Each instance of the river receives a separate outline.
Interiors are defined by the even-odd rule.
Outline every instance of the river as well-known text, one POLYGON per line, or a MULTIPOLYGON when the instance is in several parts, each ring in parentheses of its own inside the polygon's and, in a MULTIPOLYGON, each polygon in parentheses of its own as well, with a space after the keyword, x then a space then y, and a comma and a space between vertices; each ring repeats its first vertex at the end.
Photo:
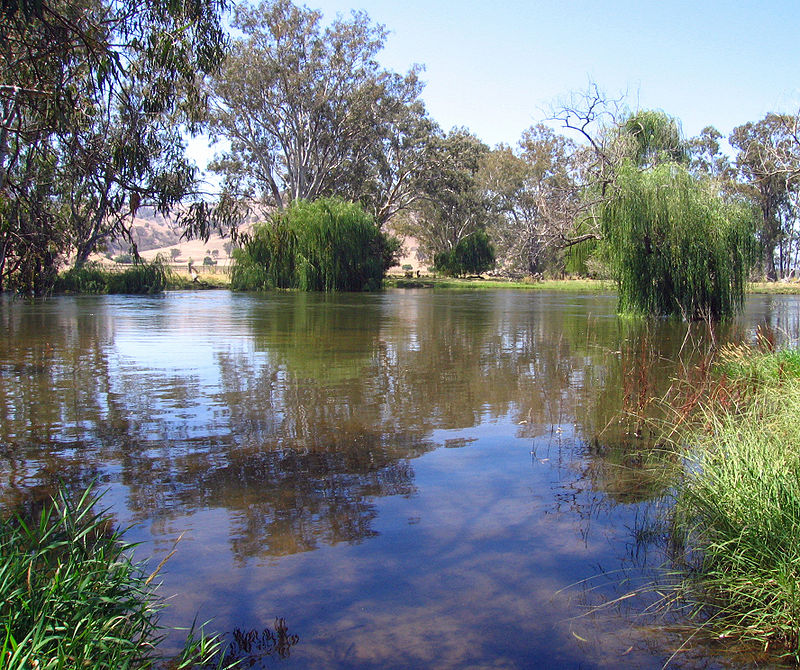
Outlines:
MULTIPOLYGON (((161 622, 173 627, 211 620, 207 629, 236 635, 237 651, 258 668, 662 668, 683 639, 659 618, 644 616, 670 544, 652 523, 667 506, 660 474, 675 459, 648 441, 647 424, 619 417, 649 413, 677 377, 686 385, 711 345, 708 327, 617 317, 614 296, 549 292, 399 290, 359 295, 274 294, 246 295, 224 291, 172 292, 159 296, 60 297, 36 303, 0 298, 0 504, 9 507, 48 495, 59 484, 77 492, 94 481, 105 506, 137 546, 136 557, 155 566, 184 534, 161 574, 161 595, 170 597, 161 622)), ((782 343, 797 343, 800 333, 798 297, 750 296, 743 316, 714 334, 717 341, 754 339, 757 327, 782 343)), ((671 661, 671 667, 728 667, 742 662, 690 648, 671 661)), ((182 632, 167 637, 166 648, 179 646, 182 632)))

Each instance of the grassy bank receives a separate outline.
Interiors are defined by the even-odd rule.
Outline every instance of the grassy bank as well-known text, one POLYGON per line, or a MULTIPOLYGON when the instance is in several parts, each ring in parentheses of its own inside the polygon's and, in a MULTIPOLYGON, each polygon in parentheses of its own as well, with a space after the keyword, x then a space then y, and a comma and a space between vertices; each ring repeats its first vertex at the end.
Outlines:
POLYGON ((230 286, 230 276, 226 273, 204 273, 190 275, 188 270, 173 270, 167 264, 157 260, 134 265, 111 268, 98 265, 87 265, 79 269, 73 269, 60 273, 53 290, 56 294, 155 294, 167 290, 191 290, 215 288, 226 288, 230 286))
POLYGON ((800 282, 789 282, 778 281, 774 282, 754 282, 749 284, 747 288, 747 293, 760 294, 796 295, 800 295, 800 282))
POLYGON ((760 353, 748 348, 724 350, 718 372, 720 376, 701 415, 700 427, 694 432, 686 476, 678 486, 675 513, 677 539, 687 547, 684 578, 680 586, 680 599, 688 604, 700 630, 718 639, 733 639, 800 660, 800 351, 760 353))
POLYGON ((94 511, 96 500, 88 492, 74 504, 61 494, 37 514, 21 512, 0 522, 0 668, 7 670, 22 668, 52 669, 85 668, 150 668, 165 665, 173 669, 197 667, 216 661, 215 667, 222 667, 221 643, 216 639, 190 633, 183 651, 177 658, 164 659, 158 656, 157 645, 165 633, 158 625, 158 613, 162 606, 156 596, 153 575, 148 575, 141 564, 133 563, 128 555, 132 545, 125 544, 103 515, 94 511))
MULTIPOLYGON (((227 271, 206 272, 201 269, 199 275, 191 275, 183 265, 178 270, 166 264, 157 272, 152 271, 153 262, 144 265, 110 269, 103 266, 88 266, 78 271, 72 270, 61 273, 55 288, 56 293, 78 294, 151 293, 170 290, 226 289, 231 287, 231 276, 227 271), (163 270, 163 278, 158 276, 163 270)), ((608 280, 574 279, 531 281, 491 278, 468 279, 424 276, 416 279, 390 275, 383 282, 385 288, 481 289, 541 290, 583 293, 611 293, 617 290, 615 282, 608 280)), ((747 292, 754 294, 800 294, 800 283, 770 282, 761 282, 748 284, 747 292)))

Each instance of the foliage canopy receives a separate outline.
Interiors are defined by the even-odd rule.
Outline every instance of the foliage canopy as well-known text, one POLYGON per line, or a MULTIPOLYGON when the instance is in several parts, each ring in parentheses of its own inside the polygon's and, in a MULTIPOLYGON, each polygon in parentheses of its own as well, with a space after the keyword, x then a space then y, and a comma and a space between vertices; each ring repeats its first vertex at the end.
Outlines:
POLYGON ((245 201, 282 209, 295 200, 337 196, 362 202, 382 224, 416 198, 417 175, 425 168, 427 139, 436 126, 428 119, 419 97, 422 87, 416 68, 404 76, 379 67, 376 58, 388 33, 382 26, 372 24, 364 12, 354 12, 350 18, 338 17, 328 26, 323 25, 321 13, 285 0, 264 0, 256 6, 237 5, 232 25, 243 35, 232 40, 230 54, 211 85, 211 130, 230 140, 230 146, 211 166, 224 176, 226 190, 245 201))
POLYGON ((337 199, 321 199, 313 202, 296 201, 284 212, 275 213, 271 221, 257 225, 245 239, 241 248, 234 252, 231 285, 235 290, 297 289, 309 291, 351 291, 372 290, 380 288, 384 272, 394 263, 400 242, 381 232, 374 219, 358 205, 337 199))
POLYGON ((606 247, 619 289, 619 306, 621 311, 660 315, 681 315, 690 320, 706 318, 715 319, 732 314, 743 304, 746 276, 753 258, 752 213, 742 205, 725 203, 709 188, 692 176, 685 167, 672 162, 666 162, 645 171, 630 163, 619 169, 613 191, 602 207, 601 220, 606 247))
POLYGON ((436 271, 449 276, 461 276, 471 274, 480 274, 495 266, 495 251, 487 233, 483 230, 477 230, 462 238, 452 250, 436 253, 434 263, 436 271))
MULTIPOLYGON (((4 3, 0 31, 0 283, 23 292, 41 294, 50 290, 59 264, 71 254, 79 267, 107 237, 130 236, 131 221, 140 204, 150 204, 163 214, 196 189, 195 169, 184 156, 183 130, 197 130, 204 110, 200 84, 204 75, 215 68, 223 56, 225 40, 219 17, 226 0, 199 0, 191 2, 114 0, 23 0, 4 3)), ((206 203, 198 203, 186 221, 188 230, 208 222, 206 203)))

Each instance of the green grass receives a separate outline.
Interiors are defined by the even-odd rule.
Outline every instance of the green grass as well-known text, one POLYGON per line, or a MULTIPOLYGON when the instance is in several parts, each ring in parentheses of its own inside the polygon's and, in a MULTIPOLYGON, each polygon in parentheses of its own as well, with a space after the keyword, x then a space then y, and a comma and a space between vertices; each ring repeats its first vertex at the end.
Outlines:
POLYGON ((800 294, 800 282, 785 282, 779 281, 777 282, 754 282, 749 284, 747 288, 747 293, 760 294, 800 294))
POLYGON ((679 541, 688 548, 686 569, 680 587, 680 598, 689 604, 700 630, 720 639, 731 638, 791 657, 796 662, 800 661, 800 352, 786 351, 765 354, 741 349, 728 350, 720 359, 727 392, 716 396, 715 403, 706 406, 701 418, 702 430, 696 430, 684 480, 677 487, 675 522, 679 541), (738 393, 729 392, 739 383, 738 393))
POLYGON ((71 269, 58 275, 54 288, 54 293, 81 294, 153 294, 162 292, 171 282, 171 272, 164 262, 157 259, 149 263, 143 262, 119 271, 105 269, 98 265, 90 264, 78 269, 71 269))
POLYGON ((230 288, 231 282, 231 278, 229 273, 225 271, 220 271, 212 273, 200 272, 196 281, 192 277, 186 270, 176 270, 172 269, 166 289, 171 290, 184 290, 223 289, 230 288))
POLYGON ((129 556, 132 545, 124 543, 120 534, 111 527, 105 515, 94 511, 97 499, 88 491, 74 504, 62 493, 35 515, 19 513, 3 520, 0 526, 0 668, 9 670, 18 668, 57 669, 87 668, 98 669, 151 668, 168 661, 171 668, 205 667, 216 660, 216 667, 222 667, 221 641, 190 631, 183 652, 175 659, 160 658, 156 648, 164 633, 158 624, 158 613, 162 606, 155 593, 154 575, 148 576, 143 565, 132 562, 129 556))

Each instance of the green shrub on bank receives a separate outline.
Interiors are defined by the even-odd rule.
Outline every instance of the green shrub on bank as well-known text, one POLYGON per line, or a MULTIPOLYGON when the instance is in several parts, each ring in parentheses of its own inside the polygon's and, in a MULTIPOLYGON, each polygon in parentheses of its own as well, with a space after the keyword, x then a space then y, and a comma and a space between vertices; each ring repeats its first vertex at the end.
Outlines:
POLYGON ((54 286, 54 293, 97 294, 152 294, 159 293, 166 289, 170 280, 170 269, 158 258, 149 263, 143 262, 132 266, 120 272, 105 270, 96 265, 87 265, 77 269, 71 269, 59 275, 54 286))
POLYGON ((678 528, 692 556, 680 595, 692 604, 694 614, 712 636, 753 642, 800 660, 800 372, 798 351, 761 354, 749 353, 723 356, 723 368, 733 379, 744 384, 742 393, 725 393, 726 402, 706 409, 703 432, 695 435, 696 443, 684 481, 679 485, 675 513, 678 528))
POLYGON ((452 277, 471 275, 478 275, 493 268, 495 264, 495 252, 487 233, 481 229, 462 238, 453 249, 435 254, 434 261, 434 268, 436 272, 452 277))
POLYGON ((264 290, 278 288, 290 288, 311 291, 360 291, 380 288, 384 273, 393 264, 400 242, 381 232, 374 220, 359 205, 335 199, 323 199, 312 202, 298 201, 292 204, 286 212, 276 214, 271 221, 256 226, 239 249, 234 251, 230 286, 235 290, 264 290))
MULTIPOLYGON (((164 660, 157 657, 154 647, 164 635, 156 620, 160 606, 155 596, 155 587, 141 565, 133 563, 128 554, 132 545, 125 544, 103 515, 93 512, 95 499, 88 490, 76 504, 61 493, 34 518, 17 515, 0 522, 0 668, 37 668, 41 670, 76 668, 149 668, 164 660)), ((198 667, 217 658, 221 668, 221 643, 215 638, 198 637, 190 632, 183 654, 169 662, 173 668, 198 667)))

